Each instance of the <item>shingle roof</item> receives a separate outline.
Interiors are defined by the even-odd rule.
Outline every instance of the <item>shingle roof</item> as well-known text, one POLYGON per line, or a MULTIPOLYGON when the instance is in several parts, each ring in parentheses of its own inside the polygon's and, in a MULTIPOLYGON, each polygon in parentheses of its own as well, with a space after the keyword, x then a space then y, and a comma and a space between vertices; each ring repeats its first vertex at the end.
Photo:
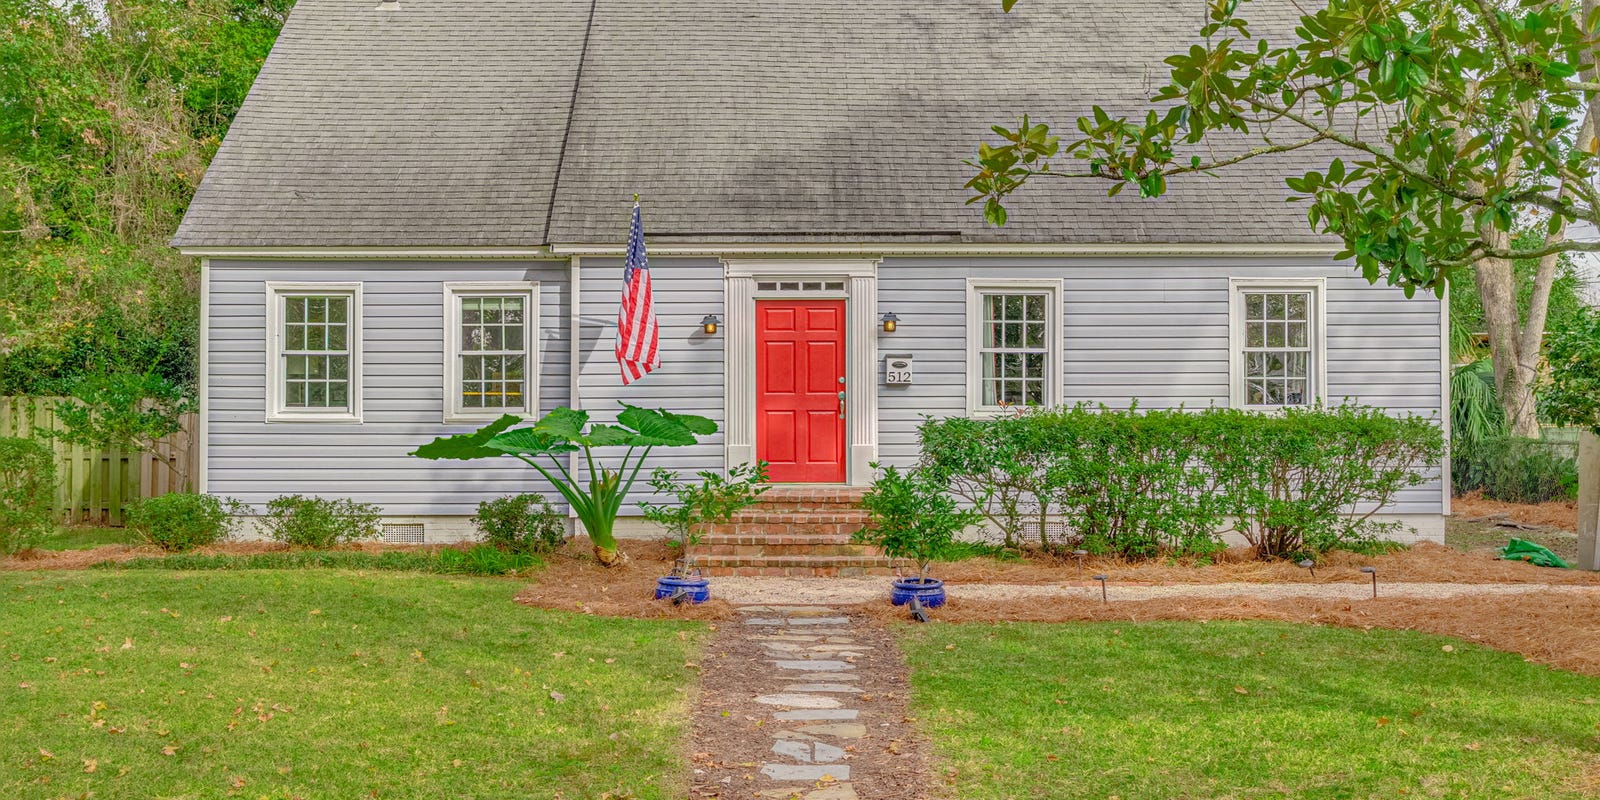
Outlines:
MULTIPOLYGON (((1205 2, 1160 0, 1025 0, 1008 16, 995 0, 715 0, 595 0, 591 21, 589 0, 400 0, 398 11, 376 10, 377 0, 300 0, 173 240, 178 246, 499 245, 618 242, 625 238, 628 202, 635 191, 646 198, 649 236, 728 240, 831 240, 1106 243, 1187 242, 1273 243, 1314 242, 1299 205, 1286 204, 1282 176, 1305 170, 1285 156, 1231 168, 1220 177, 1183 179, 1164 199, 1105 198, 1105 185, 1041 180, 1015 198, 1007 227, 986 227, 976 206, 964 206, 968 159, 993 123, 1014 121, 1025 111, 1070 135, 1072 121, 1093 103, 1133 112, 1165 77, 1161 59, 1189 43, 1202 23, 1205 2)), ((1288 2, 1253 3, 1252 17, 1291 13, 1288 2)))

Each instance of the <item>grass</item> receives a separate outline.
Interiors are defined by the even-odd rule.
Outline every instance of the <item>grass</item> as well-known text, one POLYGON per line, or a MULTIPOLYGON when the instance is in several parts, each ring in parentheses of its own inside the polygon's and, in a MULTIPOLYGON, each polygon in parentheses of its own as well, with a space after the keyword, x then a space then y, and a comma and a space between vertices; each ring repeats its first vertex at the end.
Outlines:
POLYGON ((904 629, 901 641, 912 667, 913 713, 930 736, 951 796, 969 800, 988 798, 1328 798, 1415 797, 1593 799, 1600 788, 1600 680, 1528 664, 1519 657, 1436 636, 1385 630, 1367 631, 1270 623, 1205 623, 937 625, 904 629))
POLYGON ((245 554, 208 554, 184 553, 102 562, 91 565, 92 569, 125 570, 237 571, 242 570, 326 568, 336 569, 425 572, 443 574, 500 575, 522 573, 539 566, 543 563, 536 555, 504 553, 492 547, 480 545, 467 550, 394 550, 378 552, 322 550, 298 550, 245 554))
POLYGON ((526 608, 511 602, 517 583, 493 580, 323 571, 190 573, 146 572, 0 573, 0 797, 13 798, 440 798, 661 798, 682 796, 688 669, 706 635, 697 624, 606 619, 526 608))
POLYGON ((131 530, 124 528, 92 527, 63 527, 44 540, 39 549, 51 551, 90 549, 104 545, 137 543, 138 536, 131 530))

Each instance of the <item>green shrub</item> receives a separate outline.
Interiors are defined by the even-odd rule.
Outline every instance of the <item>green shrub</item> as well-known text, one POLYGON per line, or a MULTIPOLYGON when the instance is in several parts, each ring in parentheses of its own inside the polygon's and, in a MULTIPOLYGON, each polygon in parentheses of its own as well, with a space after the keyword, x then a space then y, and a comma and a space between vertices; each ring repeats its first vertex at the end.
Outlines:
POLYGON ((181 552, 210 544, 229 535, 238 504, 211 495, 172 493, 135 501, 126 507, 126 526, 136 532, 142 541, 172 552, 181 552))
POLYGON ((879 546, 889 557, 916 559, 922 576, 926 578, 931 561, 952 550, 957 534, 982 520, 979 513, 961 508, 933 473, 920 468, 902 472, 893 466, 882 467, 882 473, 862 499, 861 505, 868 513, 870 525, 855 534, 855 540, 879 546))
POLYGON ((566 540, 567 528, 565 517, 539 494, 521 494, 480 502, 473 522, 483 537, 485 543, 505 553, 523 554, 550 551, 560 546, 566 540))
POLYGON ((1230 521, 1262 557, 1285 557, 1363 544, 1390 528, 1370 518, 1400 490, 1430 480, 1422 468, 1439 463, 1443 438, 1434 422, 1418 417, 1393 418, 1371 407, 1296 408, 1270 414, 1228 410, 1115 410, 1082 405, 989 419, 929 419, 922 424, 923 468, 929 479, 970 504, 1000 528, 1010 546, 1035 536, 1045 548, 1077 547, 1134 558, 1168 555, 1205 555, 1222 547, 1217 533, 1230 521))
POLYGON ((677 502, 672 505, 661 505, 643 502, 639 504, 646 518, 667 528, 675 545, 691 545, 697 542, 701 526, 713 523, 727 523, 736 514, 756 503, 767 488, 766 461, 753 464, 742 464, 730 468, 725 476, 715 471, 702 471, 696 474, 701 480, 697 484, 682 480, 677 472, 663 468, 654 469, 649 481, 655 493, 673 496, 677 502))
POLYGON ((34 548, 54 529, 53 501, 56 483, 56 464, 53 449, 32 439, 0 437, 0 554, 11 554, 34 548))
POLYGON ((1549 381, 1541 398, 1547 414, 1556 423, 1584 427, 1600 436, 1600 311, 1592 308, 1566 319, 1552 328, 1548 343, 1549 381))
POLYGON ((1534 440, 1511 436, 1500 436, 1467 445, 1458 442, 1452 457, 1453 487, 1458 492, 1482 491, 1485 497, 1506 502, 1533 503, 1576 498, 1578 478, 1575 445, 1569 441, 1534 440))
POLYGON ((324 550, 337 545, 381 536, 381 518, 379 508, 347 499, 329 499, 294 495, 270 500, 262 522, 264 531, 269 538, 293 546, 324 550))

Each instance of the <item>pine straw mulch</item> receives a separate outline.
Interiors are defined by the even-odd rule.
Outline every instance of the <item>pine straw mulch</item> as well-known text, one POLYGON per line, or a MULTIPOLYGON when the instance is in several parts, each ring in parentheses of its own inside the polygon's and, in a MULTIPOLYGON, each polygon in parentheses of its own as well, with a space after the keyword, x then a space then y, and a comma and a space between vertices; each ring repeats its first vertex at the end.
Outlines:
POLYGON ((1571 533, 1577 531, 1577 503, 1570 501, 1553 501, 1537 504, 1511 503, 1485 498, 1480 490, 1452 498, 1452 516, 1460 519, 1490 521, 1505 520, 1539 528, 1554 528, 1571 533))
POLYGON ((620 546, 630 559, 620 566, 605 568, 593 557, 590 542, 579 536, 547 558, 547 566, 537 577, 537 581, 515 596, 516 602, 535 607, 608 616, 716 620, 731 619, 734 615, 733 605, 716 597, 703 604, 675 606, 653 600, 656 579, 669 573, 681 550, 669 546, 663 541, 624 540, 620 546))
MULTIPOLYGON (((1007 601, 977 601, 954 598, 933 614, 936 622, 1056 622, 1081 621, 1136 622, 1163 621, 1262 620, 1329 625, 1361 629, 1383 628, 1415 631, 1454 637, 1495 649, 1516 653, 1533 662, 1600 677, 1600 595, 1549 592, 1517 595, 1470 595, 1441 599, 1385 598, 1358 600, 1223 598, 1179 598, 1105 603, 1091 600, 1060 598, 1007 601)), ((852 607, 851 612, 888 622, 907 619, 905 610, 881 602, 852 607)))
POLYGON ((1407 550, 1371 557, 1342 551, 1328 554, 1316 565, 1315 575, 1287 561, 1261 561, 1253 558, 1247 548, 1233 548, 1214 557, 1209 564, 1190 559, 1133 562, 1115 558, 1085 558, 1080 578, 1076 558, 1031 553, 1019 562, 980 558, 934 566, 934 574, 950 584, 975 583, 1052 584, 1087 581, 1094 575, 1103 574, 1116 583, 1138 585, 1248 583, 1332 583, 1365 582, 1370 579, 1358 570, 1363 566, 1374 566, 1385 582, 1486 583, 1600 585, 1600 573, 1543 568, 1520 562, 1501 560, 1488 553, 1467 553, 1435 543, 1420 543, 1407 550))
MULTIPOLYGON (((169 554, 158 547, 149 545, 111 544, 92 548, 56 551, 32 550, 9 557, 0 557, 0 571, 55 570, 79 570, 103 562, 121 562, 144 557, 161 557, 169 554)), ((206 555, 252 555, 261 553, 289 551, 288 545, 265 541, 246 542, 223 542, 190 550, 189 554, 206 555)), ((393 549, 405 549, 404 546, 375 544, 348 545, 340 549, 379 551, 393 549)))

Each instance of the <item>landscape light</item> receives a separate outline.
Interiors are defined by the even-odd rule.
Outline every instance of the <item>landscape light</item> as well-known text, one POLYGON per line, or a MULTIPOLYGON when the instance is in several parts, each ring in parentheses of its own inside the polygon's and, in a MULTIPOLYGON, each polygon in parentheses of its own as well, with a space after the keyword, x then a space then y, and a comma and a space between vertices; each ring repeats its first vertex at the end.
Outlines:
POLYGON ((1088 551, 1083 549, 1073 550, 1073 554, 1077 560, 1077 579, 1081 580, 1082 574, 1083 562, 1084 558, 1088 555, 1088 551))
POLYGON ((1298 561, 1298 566, 1308 570, 1313 579, 1315 576, 1315 562, 1310 559, 1305 559, 1299 562, 1298 561))
POLYGON ((1369 566, 1364 566, 1360 568, 1360 572, 1370 574, 1372 577, 1372 596, 1375 600, 1377 597, 1377 572, 1375 567, 1369 566))
POLYGON ((1098 581, 1101 583, 1102 593, 1102 599, 1103 603, 1108 603, 1107 590, 1107 576, 1103 574, 1093 576, 1093 579, 1098 581))

